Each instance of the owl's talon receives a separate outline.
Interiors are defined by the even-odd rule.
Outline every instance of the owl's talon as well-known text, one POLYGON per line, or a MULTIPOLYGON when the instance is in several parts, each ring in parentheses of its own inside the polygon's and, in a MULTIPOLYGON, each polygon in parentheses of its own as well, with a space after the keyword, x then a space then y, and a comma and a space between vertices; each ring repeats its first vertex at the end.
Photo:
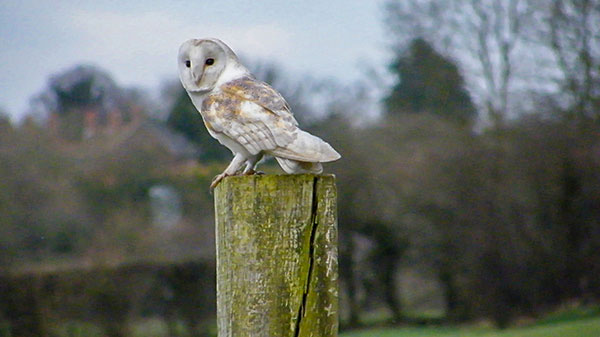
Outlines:
POLYGON ((262 171, 257 171, 253 169, 251 169, 249 170, 244 172, 243 175, 263 175, 266 174, 262 171))
POLYGON ((224 172, 216 176, 215 177, 212 182, 210 186, 210 191, 212 192, 217 185, 226 177, 229 176, 224 172))

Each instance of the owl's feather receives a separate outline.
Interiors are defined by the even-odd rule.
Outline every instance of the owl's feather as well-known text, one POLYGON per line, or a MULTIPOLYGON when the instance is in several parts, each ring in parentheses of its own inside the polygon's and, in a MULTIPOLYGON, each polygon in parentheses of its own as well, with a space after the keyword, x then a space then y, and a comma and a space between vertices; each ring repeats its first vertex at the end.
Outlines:
POLYGON ((279 147, 271 151, 274 156, 302 161, 313 162, 327 162, 339 159, 339 154, 327 143, 321 139, 302 130, 297 129, 295 139, 284 147, 279 147))
POLYGON ((289 174, 298 173, 305 173, 320 174, 323 170, 323 165, 319 162, 303 162, 279 157, 275 157, 280 166, 285 172, 289 174))
POLYGON ((245 77, 228 82, 221 86, 220 89, 225 92, 237 97, 240 99, 253 102, 259 105, 268 111, 290 121, 293 125, 298 125, 298 123, 294 118, 290 108, 288 104, 279 92, 278 92, 269 85, 263 82, 257 80, 250 76, 245 76, 245 77))
POLYGON ((331 146, 320 139, 299 129, 298 124, 283 97, 268 85, 247 77, 223 84, 216 92, 207 96, 204 100, 202 106, 202 113, 206 124, 213 132, 220 133, 238 142, 251 154, 255 155, 262 151, 276 156, 299 161, 312 162, 323 162, 338 159, 339 155, 331 146))

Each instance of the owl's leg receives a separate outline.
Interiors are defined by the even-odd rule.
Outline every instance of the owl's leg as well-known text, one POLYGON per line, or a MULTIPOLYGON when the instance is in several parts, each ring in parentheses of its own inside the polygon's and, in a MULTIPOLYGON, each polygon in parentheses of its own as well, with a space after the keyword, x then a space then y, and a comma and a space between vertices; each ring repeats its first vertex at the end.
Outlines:
POLYGON ((241 167, 246 160, 246 157, 241 154, 242 153, 237 153, 232 160, 226 169, 220 174, 215 177, 212 182, 210 186, 211 191, 218 185, 223 178, 230 176, 235 175, 236 173, 241 167))
POLYGON ((247 159, 246 163, 246 167, 242 173, 244 175, 264 174, 264 172, 256 171, 256 167, 259 161, 262 159, 263 155, 264 154, 260 153, 247 159))

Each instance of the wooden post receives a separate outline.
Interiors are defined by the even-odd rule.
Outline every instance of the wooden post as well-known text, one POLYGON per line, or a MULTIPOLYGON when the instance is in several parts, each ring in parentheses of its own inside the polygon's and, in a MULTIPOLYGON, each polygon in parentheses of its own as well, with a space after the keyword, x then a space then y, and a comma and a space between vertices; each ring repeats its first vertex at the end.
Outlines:
POLYGON ((217 245, 217 316, 219 337, 323 337, 338 336, 338 287, 336 189, 334 175, 257 175, 251 176, 235 176, 224 179, 215 190, 216 237, 217 245))

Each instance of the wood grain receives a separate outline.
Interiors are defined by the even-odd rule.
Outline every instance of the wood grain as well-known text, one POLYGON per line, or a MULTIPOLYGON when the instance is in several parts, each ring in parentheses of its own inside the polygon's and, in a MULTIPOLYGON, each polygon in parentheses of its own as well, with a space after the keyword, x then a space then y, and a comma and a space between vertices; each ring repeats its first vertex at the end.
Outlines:
POLYGON ((337 336, 338 326, 337 214, 335 178, 331 175, 266 175, 262 176, 237 176, 224 179, 215 190, 216 237, 217 243, 217 313, 219 337, 275 337, 306 337, 310 336, 319 337, 337 336))

